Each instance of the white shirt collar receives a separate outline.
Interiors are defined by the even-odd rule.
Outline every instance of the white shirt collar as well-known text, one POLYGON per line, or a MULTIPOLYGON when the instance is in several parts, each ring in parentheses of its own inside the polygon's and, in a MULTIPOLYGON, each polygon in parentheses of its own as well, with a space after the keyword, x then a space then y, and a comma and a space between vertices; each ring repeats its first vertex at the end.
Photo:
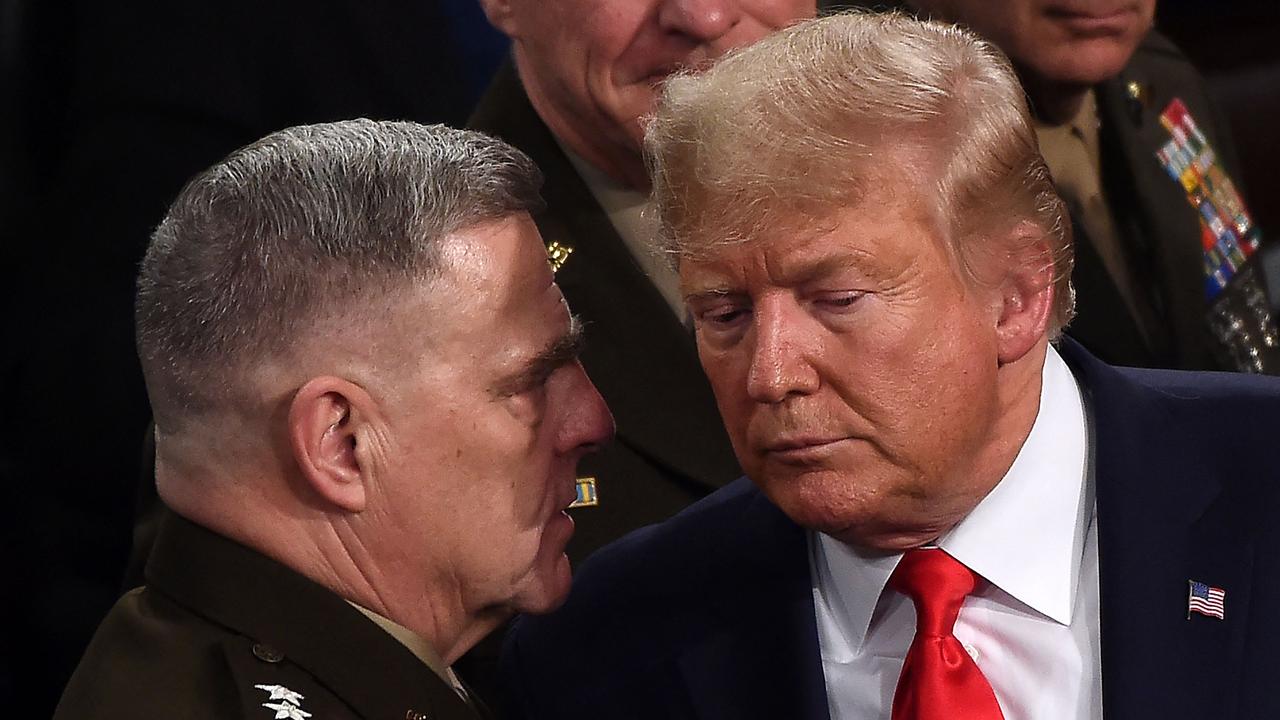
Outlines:
MULTIPOLYGON (((1070 624, 1091 507, 1087 507, 1087 431, 1082 397, 1077 382, 1053 346, 1048 347, 1043 371, 1039 410, 1030 433, 1004 478, 963 521, 937 541, 940 547, 1021 603, 1061 624, 1070 624)), ((902 554, 877 554, 845 544, 821 533, 810 533, 812 572, 817 586, 817 611, 840 628, 851 650, 861 647, 882 593, 902 554)))
POLYGON ((1040 409, 1031 432, 1004 478, 970 514, 938 542, 944 550, 1014 598, 1063 625, 1070 624, 1090 508, 1086 506, 1087 431, 1082 395, 1068 367, 1051 346, 1045 360, 1040 409))

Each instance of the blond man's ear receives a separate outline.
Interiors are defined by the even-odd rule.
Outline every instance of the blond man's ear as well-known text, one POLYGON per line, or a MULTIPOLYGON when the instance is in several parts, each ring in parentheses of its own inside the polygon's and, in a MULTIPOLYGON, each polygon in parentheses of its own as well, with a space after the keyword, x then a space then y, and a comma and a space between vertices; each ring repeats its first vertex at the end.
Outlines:
POLYGON ((1008 267, 1000 286, 997 332, 999 363, 1006 364, 1020 359, 1035 347, 1048 333, 1054 306, 1054 283, 1055 271, 1052 250, 1039 227, 1029 222, 1021 222, 1013 229, 1007 247, 1018 248, 1008 255, 1008 267))

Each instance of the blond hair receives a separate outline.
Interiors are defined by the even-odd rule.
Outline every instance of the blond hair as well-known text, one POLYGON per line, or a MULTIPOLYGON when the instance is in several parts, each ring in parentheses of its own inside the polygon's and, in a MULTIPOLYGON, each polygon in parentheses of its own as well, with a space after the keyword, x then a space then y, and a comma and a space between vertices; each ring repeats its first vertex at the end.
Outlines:
MULTIPOLYGON (((983 238, 1007 235, 1018 223, 1029 221, 1049 249, 1045 262, 1053 265, 1055 299, 1049 334, 1056 335, 1072 316, 1073 300, 1070 282, 1072 262, 1069 221, 1038 149, 1024 93, 1006 57, 997 48, 963 28, 892 13, 851 12, 803 22, 730 55, 703 74, 672 77, 646 135, 645 151, 652 175, 664 250, 680 258, 696 257, 716 244, 749 241, 766 229, 793 226, 855 204, 885 173, 884 164, 907 158, 922 159, 900 169, 925 184, 924 196, 933 198, 953 260, 972 281, 977 255, 994 250, 983 238)), ((1013 254, 1026 248, 997 248, 1013 254)))

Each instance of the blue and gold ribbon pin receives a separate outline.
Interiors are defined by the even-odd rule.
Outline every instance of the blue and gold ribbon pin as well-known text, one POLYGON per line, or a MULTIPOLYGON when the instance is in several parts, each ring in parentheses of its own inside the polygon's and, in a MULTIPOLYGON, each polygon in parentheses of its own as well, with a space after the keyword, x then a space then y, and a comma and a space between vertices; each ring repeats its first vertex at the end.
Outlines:
POLYGON ((577 498, 568 508, 593 507, 599 504, 596 487, 596 479, 593 477, 585 477, 576 479, 577 498))

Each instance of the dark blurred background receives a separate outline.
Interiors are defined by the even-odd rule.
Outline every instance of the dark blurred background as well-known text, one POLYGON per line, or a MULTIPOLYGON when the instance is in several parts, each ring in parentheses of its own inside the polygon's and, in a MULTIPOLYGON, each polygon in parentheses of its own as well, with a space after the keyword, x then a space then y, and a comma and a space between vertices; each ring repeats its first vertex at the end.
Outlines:
MULTIPOLYGON (((151 230, 186 178, 237 147, 289 125, 360 116, 462 124, 505 53, 505 40, 489 28, 474 0, 311 0, 105 3, 62 0, 0 0, 0 251, 5 273, 0 381, 5 403, 0 428, 0 538, 6 551, 0 623, 0 713, 16 717, 47 717, 93 629, 121 591, 130 545, 148 412, 132 347, 133 275, 151 230)), ((1244 163, 1243 181, 1252 211, 1265 232, 1280 233, 1280 146, 1272 132, 1280 117, 1280 4, 1270 0, 1159 0, 1158 25, 1199 65, 1228 120, 1244 163)))
POLYGON ((1158 0, 1156 26, 1174 41, 1200 70, 1208 82, 1211 92, 1227 119, 1242 160, 1242 178, 1250 210, 1268 238, 1275 238, 1280 232, 1280 130, 1280 4, 1274 0, 1158 0))

